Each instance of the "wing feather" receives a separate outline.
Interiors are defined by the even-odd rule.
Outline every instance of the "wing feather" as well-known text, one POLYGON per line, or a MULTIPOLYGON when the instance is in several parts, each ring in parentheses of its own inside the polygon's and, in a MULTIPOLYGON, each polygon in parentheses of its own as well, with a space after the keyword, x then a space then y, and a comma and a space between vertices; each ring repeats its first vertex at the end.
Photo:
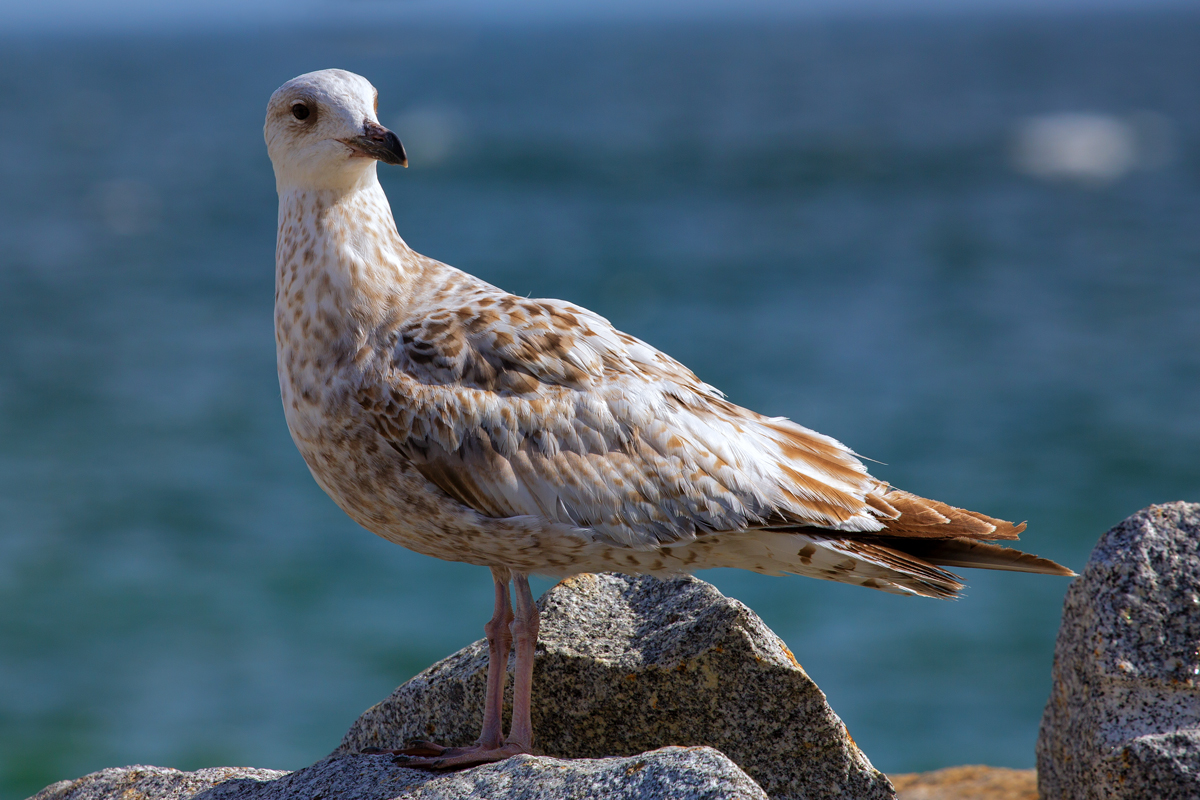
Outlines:
POLYGON ((424 313, 416 308, 393 338, 391 368, 360 386, 359 401, 375 428, 433 484, 459 502, 487 516, 537 515, 584 529, 599 538, 636 549, 682 543, 709 533, 780 523, 821 526, 846 531, 878 532, 891 514, 888 504, 874 497, 880 487, 850 450, 832 439, 783 419, 764 417, 732 404, 682 365, 640 340, 619 332, 600 316, 560 301, 517 298, 481 283, 469 292, 436 296, 438 304, 424 313))
MULTIPOLYGON (((684 565, 702 557, 709 566, 739 566, 766 572, 794 572, 893 592, 940 597, 954 596, 963 584, 942 566, 960 566, 1071 574, 1053 562, 984 542, 1016 538, 1025 527, 897 490, 871 477, 854 453, 837 441, 782 418, 766 418, 731 403, 681 364, 587 310, 559 301, 518 298, 451 270, 452 282, 429 296, 429 308, 414 308, 392 338, 390 368, 362 382, 357 398, 374 428, 432 484, 460 503, 489 518, 534 515, 569 526, 598 541, 638 551, 660 550, 648 569, 675 551, 684 565)), ((630 565, 642 563, 625 549, 630 565)))
POLYGON ((905 539, 899 540, 880 537, 874 542, 883 547, 901 548, 909 556, 927 563, 941 566, 974 568, 1047 574, 1070 577, 1076 575, 1073 571, 1050 560, 1014 549, 967 538, 956 538, 943 540, 931 539, 905 539))

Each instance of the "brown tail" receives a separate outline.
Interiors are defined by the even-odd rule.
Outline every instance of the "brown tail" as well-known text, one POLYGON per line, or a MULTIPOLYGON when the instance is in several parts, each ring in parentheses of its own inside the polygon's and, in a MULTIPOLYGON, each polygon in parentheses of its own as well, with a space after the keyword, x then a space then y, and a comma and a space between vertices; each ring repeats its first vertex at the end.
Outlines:
POLYGON ((885 492, 869 496, 866 501, 888 518, 884 535, 903 538, 925 538, 942 539, 958 537, 981 540, 1016 540, 1025 527, 1024 522, 1018 525, 899 490, 887 487, 885 492))
POLYGON ((861 538, 937 566, 991 569, 1068 576, 1075 576, 1074 572, 1050 560, 987 542, 998 540, 1016 540, 1026 526, 1023 522, 1019 525, 890 488, 885 492, 867 499, 880 511, 894 510, 896 516, 886 522, 885 530, 861 538))
POLYGON ((937 566, 974 568, 1011 571, 1064 576, 1076 576, 1073 571, 1050 560, 1010 548, 961 537, 946 539, 921 539, 880 536, 869 539, 874 543, 937 566))

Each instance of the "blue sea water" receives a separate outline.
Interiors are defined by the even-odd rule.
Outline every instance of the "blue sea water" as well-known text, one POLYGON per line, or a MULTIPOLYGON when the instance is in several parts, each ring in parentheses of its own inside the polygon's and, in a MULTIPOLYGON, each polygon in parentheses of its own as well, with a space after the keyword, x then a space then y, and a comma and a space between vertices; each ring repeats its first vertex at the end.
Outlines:
MULTIPOLYGON (((415 248, 518 293, 580 302, 680 359, 740 404, 801 421, 880 461, 874 473, 905 489, 1029 524, 1024 548, 1080 569, 1098 535, 1145 504, 1200 496, 1200 16, 1150 15, 538 28, 335 28, 217 34, 3 39, 0 57, 7 93, 0 125, 0 723, 0 797, 20 798, 53 781, 118 765, 302 767, 333 749, 355 716, 424 666, 481 636, 492 597, 487 570, 410 554, 355 527, 316 487, 288 437, 278 400, 272 326, 275 190, 260 131, 265 100, 279 83, 306 70, 337 66, 363 73, 380 89, 380 116, 408 145, 410 170, 380 169, 402 235, 415 248), (1048 180, 1019 170, 1013 151, 1026 120, 1067 111, 1154 122, 1160 152, 1113 179, 1048 180)), ((1066 579, 976 572, 959 602, 906 599, 824 582, 719 571, 702 576, 751 606, 785 639, 877 767, 895 773, 971 762, 1030 767, 1066 579)))

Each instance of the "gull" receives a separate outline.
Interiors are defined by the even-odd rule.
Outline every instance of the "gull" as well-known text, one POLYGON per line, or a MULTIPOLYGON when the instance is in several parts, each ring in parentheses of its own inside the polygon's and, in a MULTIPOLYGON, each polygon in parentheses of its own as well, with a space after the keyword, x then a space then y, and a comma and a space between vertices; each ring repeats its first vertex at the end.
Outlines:
POLYGON ((401 140, 378 122, 378 91, 362 76, 333 68, 301 75, 275 90, 268 104, 264 133, 279 193, 275 310, 278 373, 288 430, 318 484, 356 522, 382 538, 428 556, 489 567, 494 581, 495 612, 485 627, 489 656, 483 730, 475 745, 453 749, 423 741, 390 752, 408 766, 437 769, 466 767, 532 751, 531 686, 539 619, 527 578, 607 571, 667 576, 720 567, 822 578, 904 595, 953 598, 964 585, 944 567, 973 567, 1073 576, 1057 563, 990 542, 1016 539, 1024 527, 905 492, 871 476, 854 452, 836 440, 781 417, 767 417, 732 403, 682 364, 588 310, 561 300, 521 298, 410 249, 401 238, 376 173, 377 162, 408 166, 401 140), (512 721, 507 737, 501 728, 509 651, 515 651, 512 721))

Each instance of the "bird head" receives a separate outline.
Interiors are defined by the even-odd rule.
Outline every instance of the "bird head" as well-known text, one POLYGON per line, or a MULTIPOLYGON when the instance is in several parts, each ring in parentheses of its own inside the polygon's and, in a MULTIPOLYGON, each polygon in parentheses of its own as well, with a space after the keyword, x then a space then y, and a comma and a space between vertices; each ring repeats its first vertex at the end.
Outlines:
POLYGON ((264 135, 276 176, 278 188, 345 189, 355 186, 369 173, 373 174, 375 161, 408 166, 405 151, 396 135, 378 123, 377 112, 378 92, 364 77, 343 70, 329 69, 305 74, 290 80, 274 92, 268 104, 264 135))

